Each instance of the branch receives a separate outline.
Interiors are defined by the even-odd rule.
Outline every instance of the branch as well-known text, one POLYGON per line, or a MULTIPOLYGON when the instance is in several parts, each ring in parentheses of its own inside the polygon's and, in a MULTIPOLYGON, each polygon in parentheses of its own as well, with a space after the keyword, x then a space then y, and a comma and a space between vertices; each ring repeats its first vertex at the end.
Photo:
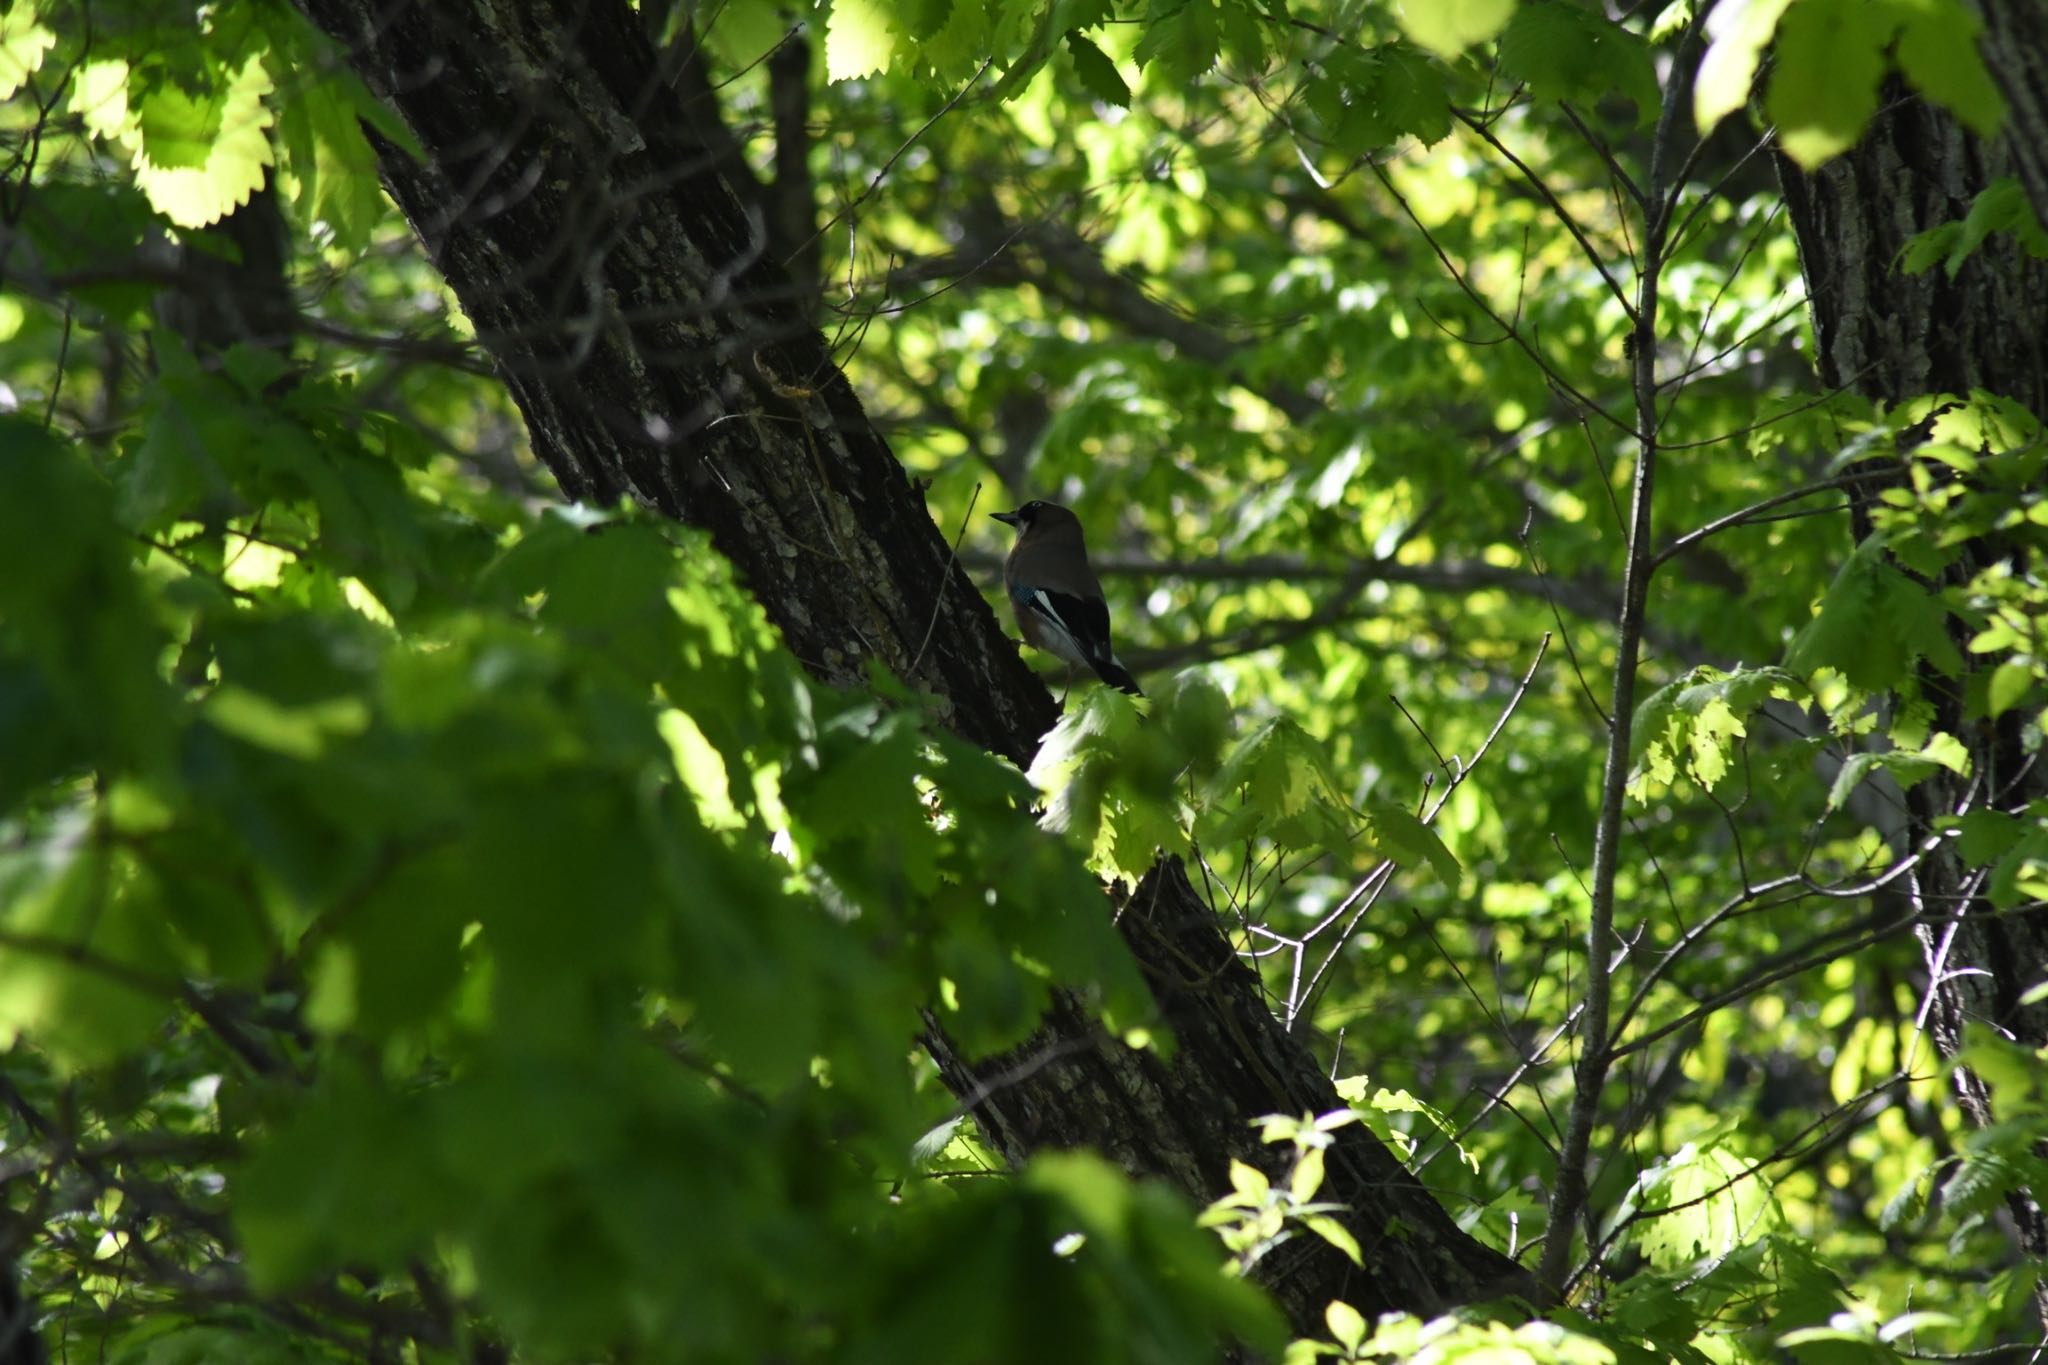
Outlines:
MULTIPOLYGON (((1645 224, 1632 350, 1638 451, 1632 485, 1621 618, 1618 623, 1607 748, 1594 842, 1583 1041, 1550 1209, 1539 1279, 1560 1291, 1567 1282, 1574 1228, 1586 1203, 1588 1187, 1586 1164, 1601 1097, 1611 1065, 1609 1024, 1619 844, 1625 832, 1625 786, 1631 763, 1631 739, 1649 581, 1656 567, 1650 552, 1659 433, 1656 364, 1661 279, 1670 222, 1669 177, 1678 119, 1677 84, 1686 65, 1675 61, 1652 148, 1647 196, 1657 207, 1645 224)), ((1680 51, 1694 42, 1701 19, 1696 16, 1680 51)))

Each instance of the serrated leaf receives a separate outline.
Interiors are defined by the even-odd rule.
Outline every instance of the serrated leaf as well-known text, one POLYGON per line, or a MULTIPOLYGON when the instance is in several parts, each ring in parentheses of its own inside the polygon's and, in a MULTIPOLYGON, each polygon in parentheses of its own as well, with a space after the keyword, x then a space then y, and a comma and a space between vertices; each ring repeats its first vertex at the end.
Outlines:
POLYGON ((944 30, 951 19, 955 0, 908 0, 897 8, 896 20, 905 36, 917 43, 926 42, 944 30))
POLYGON ((1192 84, 1213 68, 1221 45, 1221 27, 1214 0, 1188 0, 1156 19, 1149 16, 1132 56, 1150 78, 1162 80, 1170 87, 1192 84))
POLYGON ((2022 1183, 2022 1177, 2014 1162, 2002 1152, 1977 1152, 1964 1156, 1942 1187, 1943 1206, 1955 1217, 1971 1217, 1989 1212, 2022 1183))
POLYGON ((1762 1235, 1774 1216, 1775 1206, 1761 1176, 1738 1155, 1718 1143, 1687 1143, 1666 1161, 1646 1172, 1638 1181, 1637 1193, 1645 1218, 1637 1227, 1635 1239, 1656 1265, 1671 1270, 1689 1264, 1703 1256, 1722 1256, 1762 1235))
POLYGON ((1514 12, 1516 0, 1402 0, 1399 17, 1404 32, 1418 44, 1446 58, 1457 57, 1469 47, 1491 39, 1507 25, 1514 12))
POLYGON ((1427 55, 1401 44, 1388 44, 1379 49, 1382 77, 1376 95, 1381 115, 1398 134, 1412 135, 1428 147, 1448 136, 1451 125, 1448 90, 1443 67, 1427 55))
POLYGON ((1323 129, 1324 136, 1340 150, 1354 156, 1372 152, 1411 134, 1431 146, 1449 133, 1450 111, 1443 67, 1426 54, 1407 44, 1389 43, 1368 51, 1340 47, 1326 57, 1326 75, 1310 79, 1304 90, 1305 99, 1323 129))
MULTIPOLYGON (((2009 1040, 1983 1025, 1973 1024, 1968 1027, 1965 1044, 1951 1059, 1951 1067, 1966 1068, 1999 1093, 1996 1097, 2002 1105, 2019 1105, 2043 1085, 2043 1074, 2033 1050, 2009 1040)), ((1999 1130, 1994 1129, 1978 1136, 1980 1141, 1996 1135, 1999 1130)))
POLYGON ((1241 742, 1222 767, 1212 785, 1220 797, 1241 797, 1241 803, 1229 806, 1230 816, 1218 816, 1224 823, 1204 836, 1211 842, 1225 843, 1224 831, 1241 838, 1252 830, 1285 848, 1335 847, 1349 838, 1351 823, 1349 807, 1340 797, 1321 746, 1291 719, 1279 718, 1266 723, 1241 742), (1239 824, 1248 811, 1251 822, 1239 824))
POLYGON ((1747 718, 1769 699, 1799 697, 1806 689, 1795 676, 1783 669, 1765 668, 1726 673, 1705 665, 1661 689, 1639 706, 1630 732, 1634 764, 1629 780, 1629 793, 1642 800, 1648 783, 1669 784, 1682 769, 1710 789, 1727 773, 1735 741, 1747 735, 1747 718))
POLYGON ((1262 21, 1245 5, 1236 0, 1226 0, 1219 8, 1219 17, 1227 51, 1238 66, 1249 71, 1262 71, 1267 64, 1268 56, 1262 21))
MULTIPOLYGON (((1901 250, 1899 258, 1900 269, 1909 276, 1923 273, 1937 263, 1950 258, 1962 231, 1960 223, 1945 223, 1911 236, 1901 250)), ((1952 279, 1955 268, 1952 263, 1950 273, 1952 279)))
POLYGON ((0 102, 9 99, 41 68, 44 57, 57 41, 56 34, 39 23, 33 5, 16 1, 0 17, 0 102))
POLYGON ((1561 0, 1524 0, 1501 35, 1499 49, 1500 68, 1512 78, 1526 84, 1540 100, 1593 102, 1615 91, 1634 101, 1641 119, 1653 116, 1659 104, 1659 91, 1648 47, 1639 36, 1595 12, 1561 0))
POLYGON ((1884 538, 1872 535, 1859 545, 1828 588, 1815 617, 1796 635, 1788 651, 1786 666, 1797 674, 1810 674, 1823 667, 1834 668, 1859 690, 1877 692, 1897 685, 1922 658, 1951 677, 1962 669, 1961 652, 1947 634, 1948 613, 1937 597, 1884 560, 1884 538))
POLYGON ((180 227, 206 227, 247 202, 250 195, 262 185, 273 155, 268 135, 273 116, 263 100, 273 89, 260 54, 249 57, 238 72, 225 78, 212 106, 218 113, 207 118, 203 149, 196 124, 178 124, 174 131, 168 112, 157 142, 164 154, 177 158, 171 165, 155 161, 146 128, 128 139, 135 162, 136 180, 155 208, 180 227))
POLYGON ((310 219, 327 224, 340 248, 353 251, 367 247, 371 233, 385 209, 377 158, 360 125, 360 101, 345 82, 353 76, 309 83, 281 106, 278 133, 297 187, 296 206, 310 219))
POLYGON ((826 67, 828 80, 835 82, 862 78, 887 70, 895 47, 891 29, 894 7, 883 0, 835 0, 826 22, 826 67))
POLYGON ((1128 108, 1130 104, 1130 90, 1113 61, 1090 39, 1077 30, 1068 32, 1065 41, 1077 75, 1083 86, 1096 98, 1119 108, 1128 108))
POLYGON ((1891 1232, 1920 1217, 1926 1209, 1925 1191, 1931 1175, 1947 1166, 1952 1159, 1944 1158, 1942 1162, 1937 1163, 1932 1172, 1921 1172, 1909 1178, 1883 1207, 1878 1220, 1881 1229, 1891 1232))
POLYGON ((135 103, 135 126, 141 137, 142 153, 152 165, 160 167, 202 167, 220 133, 227 93, 225 88, 205 98, 197 97, 172 82, 162 82, 135 103))
POLYGON ((120 59, 106 59, 81 64, 72 77, 70 107, 88 130, 98 137, 113 140, 130 131, 132 124, 126 88, 129 72, 128 62, 120 59))

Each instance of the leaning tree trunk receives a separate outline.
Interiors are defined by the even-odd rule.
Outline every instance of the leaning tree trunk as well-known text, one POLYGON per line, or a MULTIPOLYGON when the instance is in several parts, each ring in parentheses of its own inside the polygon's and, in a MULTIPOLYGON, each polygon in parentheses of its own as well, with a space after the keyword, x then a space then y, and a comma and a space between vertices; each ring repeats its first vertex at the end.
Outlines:
MULTIPOLYGON (((487 5, 299 0, 375 91, 397 108, 428 154, 423 164, 380 144, 385 180, 469 314, 524 413, 534 447, 572 498, 603 502, 626 496, 709 531, 815 677, 858 688, 875 662, 934 698, 958 734, 1025 763, 1056 712, 969 581, 812 326, 745 195, 708 99, 679 99, 625 0, 503 0, 487 5)), ((1052 1012, 1022 1058, 965 1059, 938 1035, 929 1040, 947 1081, 1008 1159, 1049 1148, 1090 1146, 1205 1201, 1227 1191, 1231 1159, 1273 1167, 1252 1126, 1264 1114, 1331 1110, 1341 1104, 1310 1054, 1284 1032, 1175 862, 1147 875, 1118 921, 1179 1041, 1171 1062, 1108 1039, 1071 1000, 1052 1012)), ((1520 1286, 1514 1262, 1470 1238, 1362 1127, 1342 1128, 1322 1194, 1349 1205, 1348 1226, 1367 1254, 1362 1270, 1311 1237, 1287 1244, 1261 1268, 1299 1332, 1321 1332, 1324 1304, 1339 1296, 1366 1312, 1432 1309, 1520 1286)))
MULTIPOLYGON (((2000 176, 2015 174, 2047 204, 2048 46, 2015 35, 2047 36, 2037 0, 1981 0, 1987 23, 1985 57, 2014 101, 2008 125, 1994 142, 1975 138, 1944 112, 1892 88, 1883 111, 1857 149, 1810 175, 1781 160, 1781 172, 1811 301, 1822 383, 1888 401, 1988 389, 2048 417, 2048 265, 2025 256, 2008 237, 1987 242, 1951 280, 1941 267, 1907 277, 1896 266, 1911 235, 1964 217, 1975 194, 2000 176)), ((1920 865, 1916 888, 1933 997, 1929 1019, 1937 1046, 1953 1055, 1967 1020, 1988 1024, 2031 1049, 2048 1046, 2048 1002, 2019 1003, 2048 965, 2048 911, 1999 915, 1982 890, 1982 880, 1948 842, 1920 865)), ((1990 801, 2015 812, 2048 794, 2048 771, 2022 749, 2019 709, 1994 724, 1964 717, 1962 686, 1923 669, 1923 695, 1936 707, 1936 726, 1961 739, 1971 754, 1970 778, 1940 774, 1910 792, 1908 834, 1916 845, 1935 831, 1935 820, 1990 801)), ((2008 1199, 2022 1251, 2048 1256, 2047 1191, 2022 1189, 2008 1199)), ((1966 544, 1954 574, 1966 577, 2002 559, 2027 573, 2027 546, 2002 536, 1966 544)), ((1959 1070, 1958 1097, 1971 1122, 1988 1126, 1996 1116, 1982 1080, 1959 1070)), ((1859 535, 1881 487, 1860 484, 1859 535)), ((2035 1286, 2036 1309, 2048 1325, 2048 1282, 2035 1286)), ((1951 617, 1960 652, 1973 632, 1951 617)))

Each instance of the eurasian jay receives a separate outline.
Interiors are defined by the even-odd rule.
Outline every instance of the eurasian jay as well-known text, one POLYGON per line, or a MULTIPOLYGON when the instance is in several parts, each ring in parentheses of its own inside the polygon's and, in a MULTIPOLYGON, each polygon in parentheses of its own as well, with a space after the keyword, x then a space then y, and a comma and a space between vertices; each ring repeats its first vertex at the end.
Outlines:
POLYGON ((1020 534, 1005 564, 1004 583, 1026 642, 1067 662, 1069 689, 1077 666, 1088 666, 1103 682, 1134 695, 1144 694, 1113 652, 1108 609, 1098 580, 1089 566, 1081 523, 1072 511, 1061 505, 1034 500, 1011 512, 993 513, 994 518, 1017 528, 1020 534))

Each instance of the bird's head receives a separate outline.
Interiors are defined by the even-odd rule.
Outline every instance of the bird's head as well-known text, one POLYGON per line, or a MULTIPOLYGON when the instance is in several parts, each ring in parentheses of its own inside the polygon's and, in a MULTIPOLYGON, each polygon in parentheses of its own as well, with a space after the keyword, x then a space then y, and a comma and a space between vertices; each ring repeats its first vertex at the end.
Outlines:
POLYGON ((1042 534, 1066 527, 1078 528, 1079 520, 1071 510, 1059 504, 1034 499, 1013 511, 992 513, 994 518, 1015 528, 1022 534, 1036 529, 1042 534))

